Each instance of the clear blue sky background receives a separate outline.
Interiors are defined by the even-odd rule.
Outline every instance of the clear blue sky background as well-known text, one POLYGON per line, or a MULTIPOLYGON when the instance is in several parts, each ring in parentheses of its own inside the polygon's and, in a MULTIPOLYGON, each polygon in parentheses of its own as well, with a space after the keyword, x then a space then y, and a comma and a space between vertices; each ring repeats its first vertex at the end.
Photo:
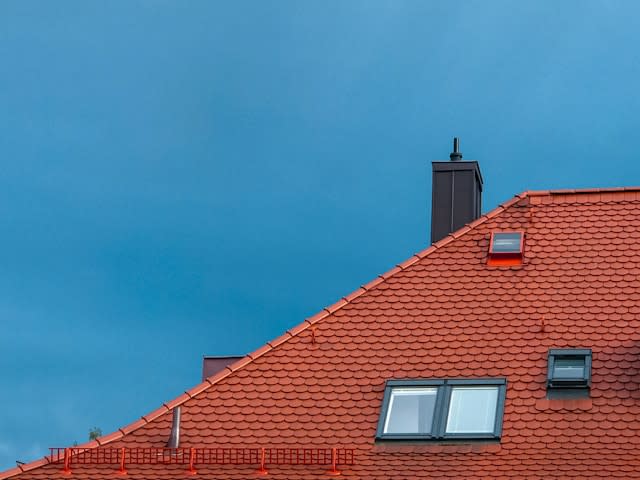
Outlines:
POLYGON ((631 1, 316 1, 0 1, 0 469, 46 454, 46 448, 86 441, 90 427, 99 426, 107 433, 140 417, 199 381, 202 355, 247 353, 428 245, 431 159, 448 159, 453 135, 459 135, 465 159, 479 159, 485 180, 485 211, 526 189, 640 185, 637 134, 640 129, 640 3, 631 1))

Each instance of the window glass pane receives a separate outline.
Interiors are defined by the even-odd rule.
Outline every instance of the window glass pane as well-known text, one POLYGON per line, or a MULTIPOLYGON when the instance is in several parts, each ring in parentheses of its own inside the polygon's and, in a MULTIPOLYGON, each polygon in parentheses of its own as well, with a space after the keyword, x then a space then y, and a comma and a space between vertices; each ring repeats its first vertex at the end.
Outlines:
POLYGON ((493 386, 485 387, 453 387, 451 391, 451 396, 447 421, 446 433, 493 433, 495 422, 499 387, 493 386))
POLYGON ((558 378, 562 379, 564 378, 579 379, 584 378, 585 360, 586 359, 578 357, 569 358, 556 357, 554 363, 553 378, 558 378))
POLYGON ((522 233, 495 233, 493 238, 492 253, 519 253, 520 251, 521 239, 522 233))
POLYGON ((431 431, 435 402, 437 394, 437 387, 417 387, 415 388, 394 388, 391 393, 386 421, 383 434, 429 434, 431 431))

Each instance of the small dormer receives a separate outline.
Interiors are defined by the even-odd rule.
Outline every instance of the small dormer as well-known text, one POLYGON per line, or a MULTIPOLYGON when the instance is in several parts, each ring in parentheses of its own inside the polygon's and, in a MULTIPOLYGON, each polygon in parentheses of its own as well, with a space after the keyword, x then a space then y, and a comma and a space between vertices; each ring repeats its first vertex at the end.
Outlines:
POLYGON ((497 231, 491 233, 488 255, 488 265, 499 266, 516 266, 523 264, 524 252, 524 243, 525 237, 524 232, 518 231, 497 231))

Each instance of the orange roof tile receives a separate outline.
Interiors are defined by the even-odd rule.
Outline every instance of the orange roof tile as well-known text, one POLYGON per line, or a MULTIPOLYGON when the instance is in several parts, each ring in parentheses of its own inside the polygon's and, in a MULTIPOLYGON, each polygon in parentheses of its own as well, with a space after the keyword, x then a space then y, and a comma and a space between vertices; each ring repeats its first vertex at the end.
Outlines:
MULTIPOLYGON (((250 354, 132 424, 81 447, 94 451, 107 448, 164 448, 171 426, 171 407, 182 407, 181 446, 189 448, 340 448, 340 456, 353 451, 353 463, 339 466, 344 478, 361 479, 417 478, 548 478, 589 477, 640 478, 640 275, 640 188, 525 192, 439 241, 250 354), (508 383, 501 443, 422 444, 374 442, 385 383, 390 378, 488 377, 507 377, 508 383), (546 373, 548 348, 587 347, 594 351, 591 398, 576 400, 546 400, 546 373), (525 259, 521 266, 487 267, 486 258, 490 233, 497 229, 526 231, 525 259)), ((62 465, 45 458, 0 474, 0 479, 113 478, 119 466, 100 464, 73 464, 71 476, 62 474, 62 465)), ((330 479, 327 465, 268 465, 269 479, 330 479)), ((159 462, 126 465, 128 478, 184 478, 187 466, 159 462)), ((196 463, 197 475, 207 478, 242 479, 257 477, 256 465, 205 465, 196 463)))

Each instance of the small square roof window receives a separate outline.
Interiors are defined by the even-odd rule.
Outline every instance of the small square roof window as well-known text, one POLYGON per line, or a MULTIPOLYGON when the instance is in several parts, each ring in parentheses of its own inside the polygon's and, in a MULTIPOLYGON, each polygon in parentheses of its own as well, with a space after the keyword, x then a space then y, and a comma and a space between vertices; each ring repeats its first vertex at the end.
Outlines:
POLYGON ((547 380, 548 388, 562 389, 589 388, 591 381, 591 367, 592 353, 590 349, 550 349, 548 356, 548 371, 547 380))
POLYGON ((523 240, 523 232, 495 232, 492 234, 490 251, 491 255, 500 254, 519 254, 522 252, 523 240))
POLYGON ((510 232, 492 232, 490 242, 488 260, 489 265, 522 265, 524 246, 524 232, 510 232))

